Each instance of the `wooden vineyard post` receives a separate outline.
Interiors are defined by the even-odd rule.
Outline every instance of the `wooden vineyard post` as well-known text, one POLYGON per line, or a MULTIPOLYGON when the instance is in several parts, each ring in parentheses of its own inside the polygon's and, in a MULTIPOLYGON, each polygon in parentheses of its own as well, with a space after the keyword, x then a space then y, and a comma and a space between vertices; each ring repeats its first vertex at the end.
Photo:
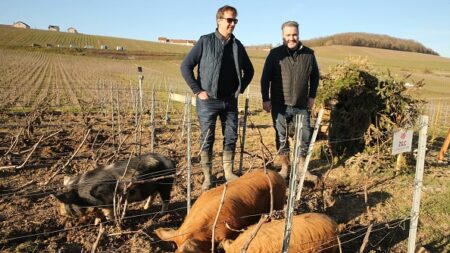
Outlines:
POLYGON ((104 111, 103 109, 104 114, 104 118, 106 121, 107 117, 107 113, 106 100, 106 87, 104 79, 102 83, 103 84, 102 88, 103 88, 102 92, 103 96, 102 97, 102 104, 104 111))
MULTIPOLYGON (((116 105, 117 110, 117 114, 118 132, 118 142, 121 143, 121 133, 122 129, 121 124, 121 118, 120 120, 121 114, 119 98, 119 90, 116 85, 116 99, 117 107, 116 105)), ((118 149, 117 151, 119 152, 120 150, 118 149)), ((120 145, 117 146, 120 147, 120 145)))
POLYGON ((151 152, 154 152, 154 148, 155 130, 155 124, 154 120, 155 116, 155 90, 153 87, 151 97, 151 112, 150 119, 151 137, 151 152))
POLYGON ((168 93, 168 95, 165 114, 164 120, 166 125, 168 124, 169 118, 169 111, 171 100, 171 98, 170 100, 172 92, 169 88, 168 93))
POLYGON ((132 89, 133 99, 132 104, 133 102, 133 107, 134 123, 135 127, 134 136, 135 137, 134 142, 135 147, 137 147, 138 143, 139 127, 139 118, 138 99, 138 89, 132 89))
POLYGON ((136 92, 132 85, 131 80, 130 81, 130 85, 131 101, 131 105, 132 111, 135 117, 135 121, 134 122, 137 127, 137 116, 136 111, 137 113, 137 108, 136 104, 137 105, 136 101, 137 101, 135 97, 135 92, 136 92))
POLYGON ((133 81, 129 80, 130 94, 130 103, 129 108, 130 106, 133 113, 134 111, 135 105, 134 100, 135 102, 134 98, 134 94, 133 94, 134 92, 132 82, 133 81))
POLYGON ((182 127, 181 131, 182 130, 180 139, 183 139, 183 137, 185 133, 185 128, 187 112, 187 103, 188 103, 186 99, 187 99, 188 95, 186 92, 185 99, 185 104, 183 114, 182 123, 182 127))
POLYGON ((138 118, 139 134, 139 141, 138 156, 142 155, 141 154, 141 150, 142 134, 142 124, 143 106, 143 81, 144 77, 142 74, 142 67, 139 66, 138 68, 139 78, 139 114, 138 118))
POLYGON ((191 104, 192 101, 190 96, 186 95, 186 108, 187 135, 187 186, 187 213, 189 213, 191 206, 191 154, 191 104))
POLYGON ((113 147, 115 146, 115 121, 114 115, 115 109, 114 101, 113 90, 113 84, 111 81, 110 86, 110 90, 111 108, 111 129, 112 133, 113 147))
POLYGON ((240 152, 239 171, 239 175, 242 175, 243 163, 243 159, 245 143, 246 133, 247 118, 248 114, 249 100, 249 90, 248 88, 246 95, 244 113, 244 119, 242 129, 241 143, 240 152))
POLYGON ((420 202, 421 194, 423 183, 423 177, 425 157, 426 146, 427 140, 428 116, 422 115, 420 118, 419 141, 418 146, 418 151, 416 165, 416 173, 414 183, 414 187, 413 200, 411 212, 410 217, 410 225, 408 243, 408 253, 415 253, 415 247, 420 206, 420 202))

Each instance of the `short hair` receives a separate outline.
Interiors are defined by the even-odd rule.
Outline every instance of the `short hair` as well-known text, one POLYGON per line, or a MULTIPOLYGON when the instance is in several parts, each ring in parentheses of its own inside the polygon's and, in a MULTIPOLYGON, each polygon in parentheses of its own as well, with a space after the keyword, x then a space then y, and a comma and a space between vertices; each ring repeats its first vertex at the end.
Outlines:
POLYGON ((281 27, 282 31, 285 27, 296 27, 297 29, 299 28, 299 24, 295 21, 287 21, 283 23, 281 27))
POLYGON ((223 17, 224 12, 229 11, 230 11, 234 12, 237 17, 238 14, 236 8, 233 7, 228 5, 225 5, 221 7, 217 10, 216 16, 216 20, 217 20, 223 17))

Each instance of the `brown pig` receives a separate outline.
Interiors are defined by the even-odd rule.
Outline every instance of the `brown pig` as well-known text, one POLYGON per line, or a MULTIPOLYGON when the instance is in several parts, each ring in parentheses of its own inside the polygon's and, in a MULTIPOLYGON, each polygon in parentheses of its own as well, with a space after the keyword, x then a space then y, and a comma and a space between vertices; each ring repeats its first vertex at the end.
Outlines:
MULTIPOLYGON (((291 230, 291 234, 289 246, 289 252, 316 253, 314 252, 328 253, 332 253, 336 252, 338 243, 337 236, 337 224, 329 217, 323 214, 313 213, 307 213, 293 217, 291 230)), ((249 245, 247 252, 256 253, 260 252, 269 253, 276 253, 282 251, 283 239, 285 224, 285 219, 281 220, 273 220, 262 225, 249 245)), ((250 236, 254 232, 256 225, 251 226, 233 241, 228 239, 224 240, 222 243, 226 253, 240 253, 242 247, 250 236)))
MULTIPOLYGON (((216 245, 224 239, 233 239, 238 236, 238 232, 231 230, 226 227, 226 222, 232 229, 241 229, 257 222, 262 214, 269 213, 271 200, 269 178, 272 185, 274 210, 282 210, 286 199, 286 187, 284 179, 277 173, 273 171, 267 170, 267 176, 262 168, 248 173, 237 179, 229 183, 226 190, 223 205, 216 225, 214 238, 216 245)), ((205 192, 198 198, 179 229, 158 228, 155 232, 162 240, 175 242, 177 246, 177 252, 211 252, 212 242, 212 229, 221 201, 224 189, 223 185, 205 192)))

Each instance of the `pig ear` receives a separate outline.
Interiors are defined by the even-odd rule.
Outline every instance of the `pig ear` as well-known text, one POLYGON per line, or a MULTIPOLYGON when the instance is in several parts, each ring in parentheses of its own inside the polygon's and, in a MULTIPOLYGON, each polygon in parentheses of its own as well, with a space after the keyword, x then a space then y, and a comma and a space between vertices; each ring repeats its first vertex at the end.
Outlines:
POLYGON ((55 195, 51 195, 54 197, 60 202, 67 204, 71 204, 75 202, 76 198, 75 193, 72 191, 68 191, 70 192, 66 192, 55 195))
POLYGON ((221 241, 223 248, 225 251, 226 252, 228 251, 231 245, 234 241, 229 239, 225 239, 221 241))
POLYGON ((156 235, 162 240, 165 241, 174 241, 177 235, 177 230, 169 228, 159 228, 155 230, 156 235))

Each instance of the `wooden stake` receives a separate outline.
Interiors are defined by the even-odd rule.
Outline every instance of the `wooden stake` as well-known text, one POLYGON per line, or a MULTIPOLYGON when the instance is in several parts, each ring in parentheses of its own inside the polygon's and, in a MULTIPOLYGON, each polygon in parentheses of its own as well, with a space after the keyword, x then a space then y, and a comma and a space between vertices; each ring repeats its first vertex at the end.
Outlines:
POLYGON ((186 95, 186 110, 187 116, 186 114, 187 122, 187 212, 189 213, 191 206, 191 173, 192 175, 191 166, 191 115, 191 97, 188 95, 186 95))
POLYGON ((102 225, 101 223, 100 223, 98 236, 97 236, 96 240, 93 245, 91 251, 91 253, 95 253, 97 250, 98 244, 102 237, 105 231, 105 229, 102 225))
POLYGON ((358 253, 362 253, 364 252, 367 245, 369 241, 370 233, 371 233, 373 224, 370 224, 368 228, 364 238, 363 241, 363 242, 358 252, 358 253))
POLYGON ((246 131, 247 124, 247 120, 249 104, 249 95, 247 91, 247 95, 245 101, 244 116, 244 120, 242 128, 241 144, 240 151, 239 173, 240 174, 242 174, 243 164, 243 157, 245 145, 246 131))
POLYGON ((151 96, 151 106, 150 125, 150 131, 151 136, 150 147, 151 152, 154 152, 155 131, 155 124, 154 120, 155 116, 155 91, 156 90, 152 89, 151 96))

